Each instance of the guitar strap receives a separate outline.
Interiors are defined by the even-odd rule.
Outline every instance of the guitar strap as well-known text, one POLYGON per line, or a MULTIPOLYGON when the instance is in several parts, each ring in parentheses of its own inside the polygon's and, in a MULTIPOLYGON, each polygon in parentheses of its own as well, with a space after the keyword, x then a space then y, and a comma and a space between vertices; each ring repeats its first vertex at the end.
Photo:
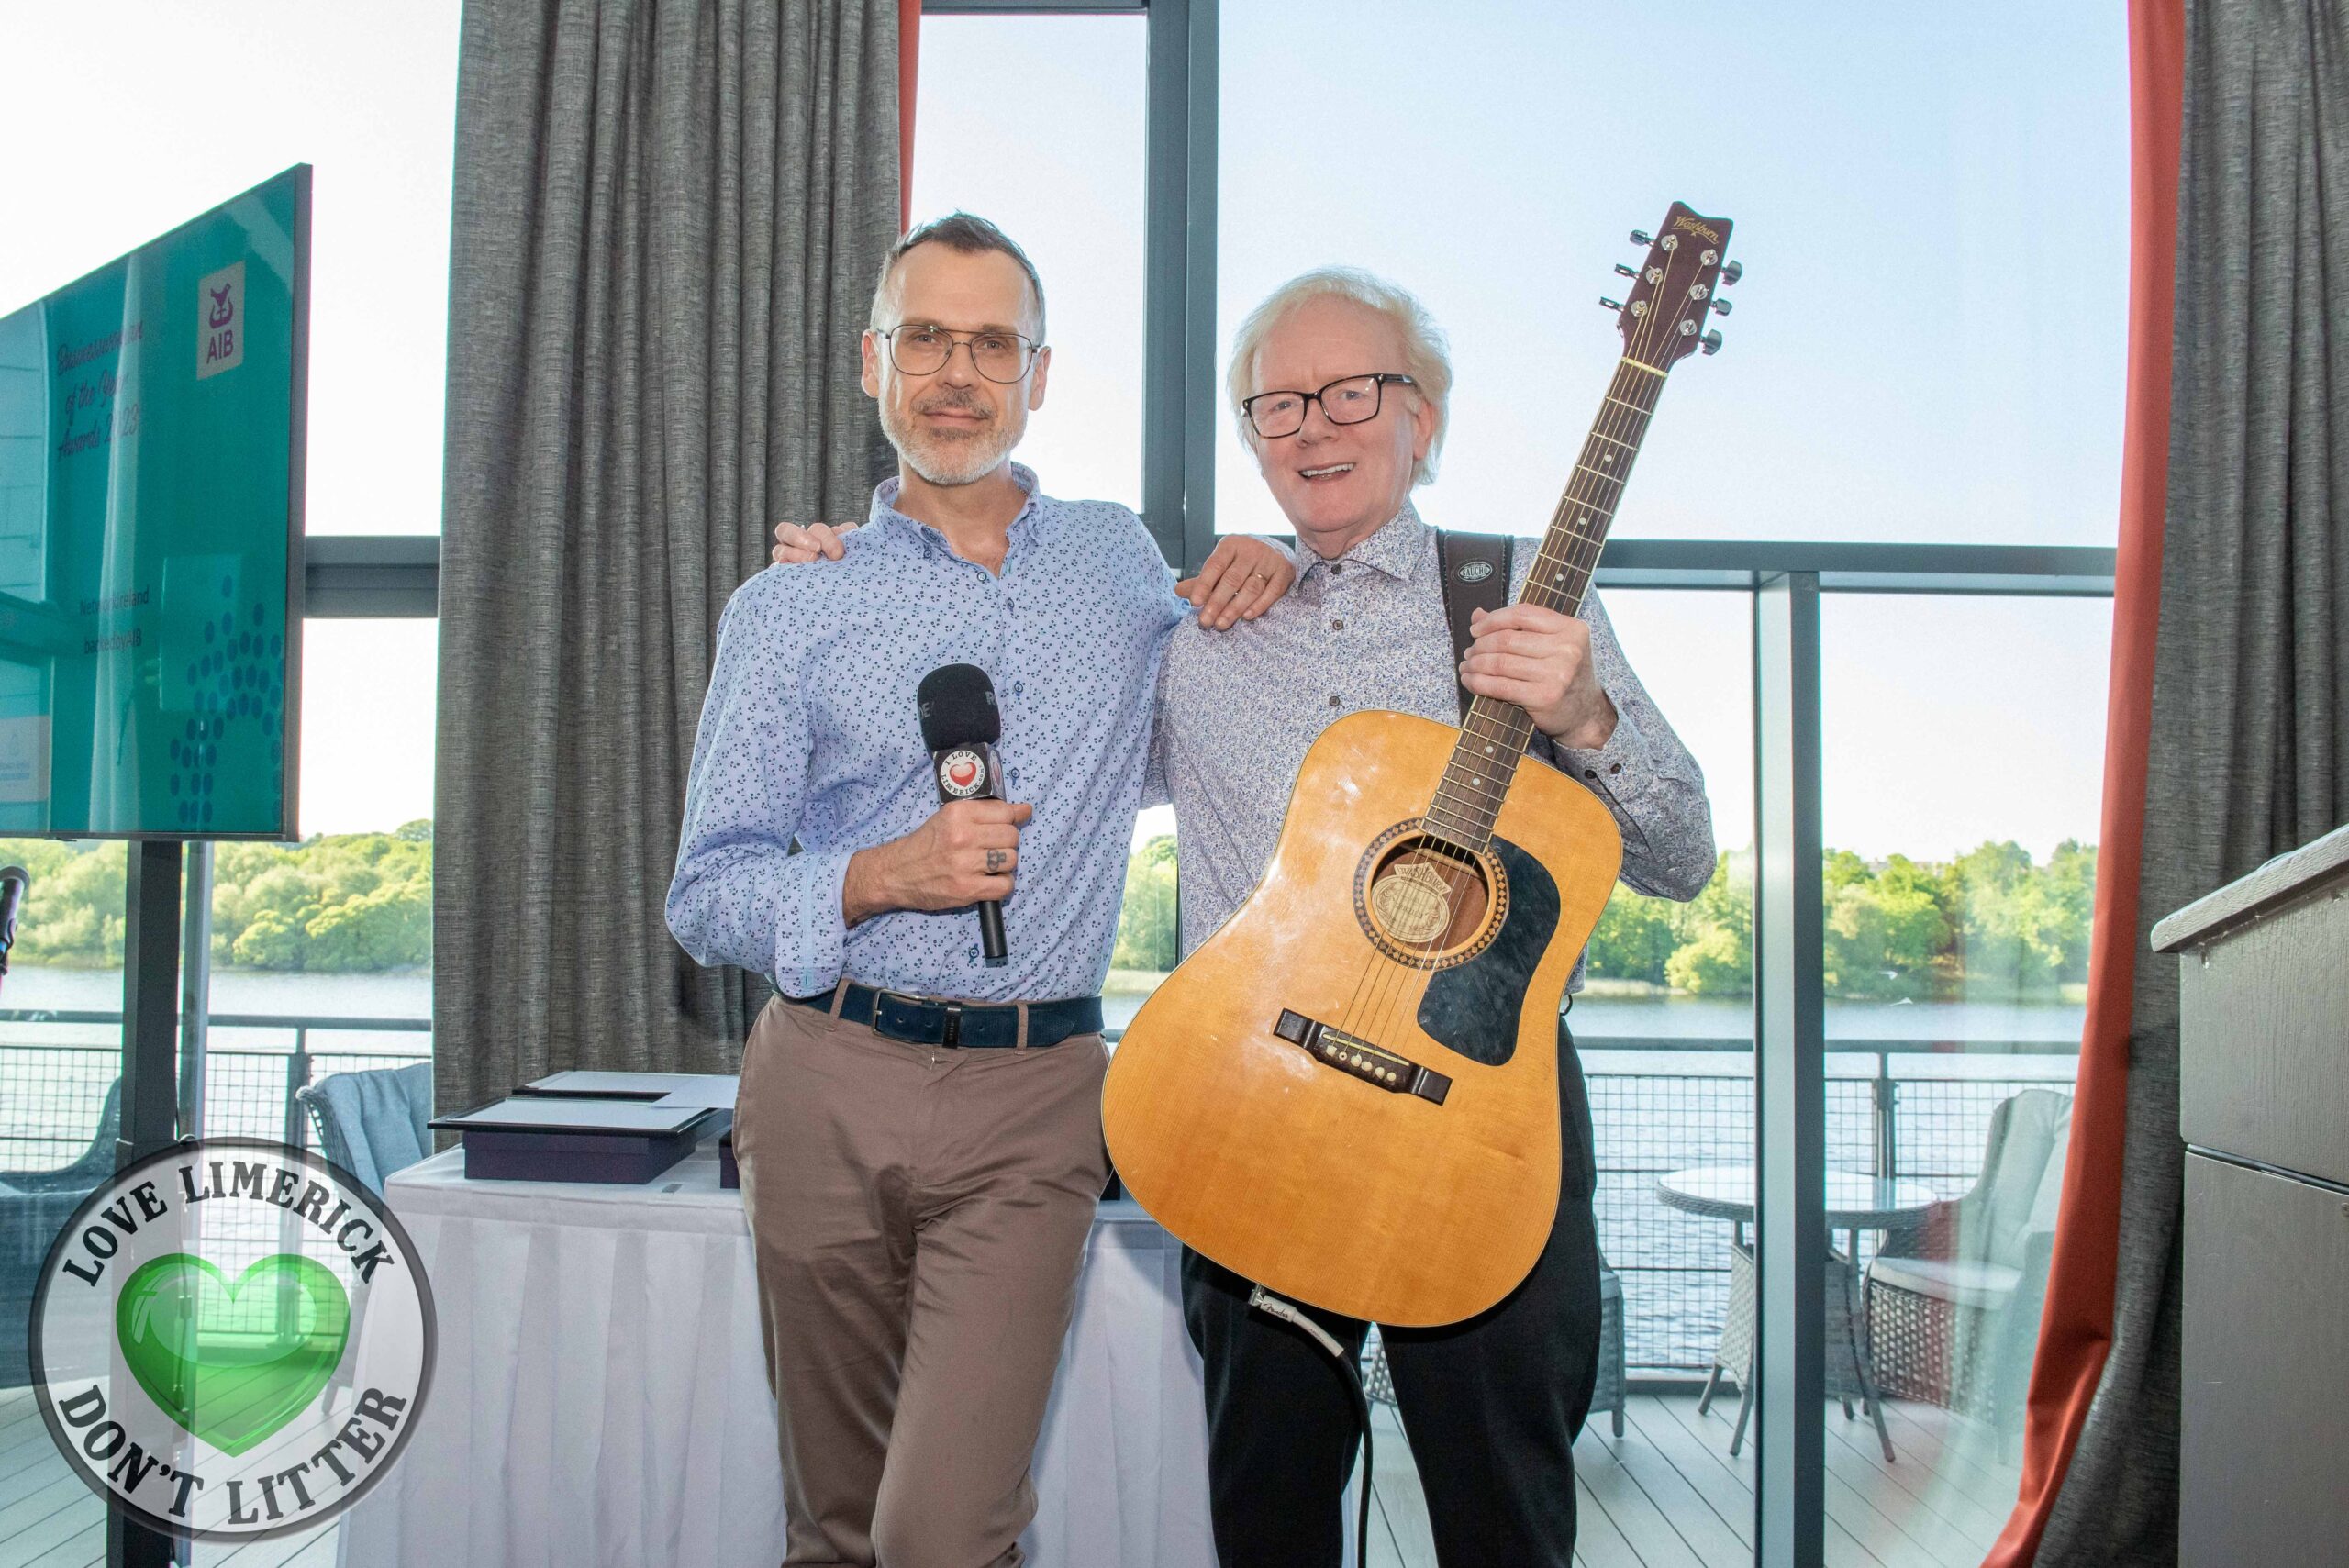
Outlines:
MULTIPOLYGON (((1441 529, 1437 530, 1442 594, 1452 637, 1455 673, 1472 643, 1471 617, 1475 608, 1496 612, 1508 603, 1512 576, 1514 539, 1509 536, 1470 534, 1441 529)), ((1460 713, 1464 723, 1474 695, 1464 685, 1458 688, 1460 713)))

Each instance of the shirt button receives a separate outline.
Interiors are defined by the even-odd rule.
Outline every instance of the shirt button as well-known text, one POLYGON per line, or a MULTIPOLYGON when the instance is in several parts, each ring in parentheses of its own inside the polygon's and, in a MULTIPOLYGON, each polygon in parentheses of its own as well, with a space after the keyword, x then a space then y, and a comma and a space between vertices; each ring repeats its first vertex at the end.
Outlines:
POLYGON ((1596 779, 1598 775, 1596 769, 1586 769, 1585 775, 1586 779, 1596 779))
POLYGON ((1344 628, 1344 622, 1342 617, 1331 619, 1330 629, 1341 631, 1344 628))
POLYGON ((1340 574, 1342 571, 1342 562, 1331 562, 1330 569, 1332 575, 1340 574))
POLYGON ((1015 786, 1019 784, 1019 770, 1015 767, 1008 770, 1007 774, 1008 781, 1015 786))
POLYGON ((1015 681, 1012 690, 1012 695, 1017 698, 1024 694, 1024 682, 1015 681))
POLYGON ((1329 706, 1332 708, 1338 708, 1341 706, 1341 699, 1338 695, 1333 695, 1329 697, 1328 702, 1329 706))
POLYGON ((1620 774, 1622 770, 1621 764, 1620 762, 1610 765, 1609 771, 1610 776, 1620 774))

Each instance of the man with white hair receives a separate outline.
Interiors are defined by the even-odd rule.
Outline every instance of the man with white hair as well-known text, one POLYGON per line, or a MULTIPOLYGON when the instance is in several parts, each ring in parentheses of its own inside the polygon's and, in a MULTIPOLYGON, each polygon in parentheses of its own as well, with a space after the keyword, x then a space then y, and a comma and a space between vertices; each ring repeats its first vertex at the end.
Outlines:
MULTIPOLYGON (((1411 492, 1435 475, 1452 375, 1442 334, 1410 295, 1362 272, 1333 268, 1299 276, 1262 303, 1239 330, 1228 387, 1242 437, 1298 539, 1297 584, 1263 617, 1223 639, 1176 633, 1161 681, 1153 762, 1178 817, 1181 933, 1186 949, 1214 931, 1249 895, 1274 853, 1292 783, 1313 740, 1346 712, 1384 708, 1458 723, 1460 689, 1522 706, 1538 729, 1531 755, 1565 770, 1608 804, 1624 836, 1623 880, 1641 892, 1687 900, 1702 889, 1715 866, 1711 821, 1700 771, 1629 667, 1595 595, 1577 618, 1514 601, 1536 550, 1517 548, 1508 606, 1475 617, 1473 649, 1455 668, 1436 535, 1413 506, 1411 492)), ((1591 1121, 1582 1073, 1561 1020, 1562 1183, 1552 1236, 1527 1280, 1494 1308, 1460 1325, 1382 1331, 1394 1389, 1425 1491, 1439 1561, 1448 1568, 1569 1568, 1576 1527, 1572 1444, 1588 1409, 1597 1369, 1600 1311, 1591 1121)), ((1186 1318, 1206 1363, 1213 1525, 1223 1568, 1339 1568, 1342 1494, 1356 1447, 1352 1405, 1325 1352, 1297 1328, 1249 1307, 1250 1283, 1186 1252, 1186 1318)), ((1351 1353, 1360 1352, 1367 1325, 1314 1314, 1351 1353)))
MULTIPOLYGON (((1018 1568, 1018 1538, 1037 1507, 1029 1470, 1106 1166, 1100 1119, 1102 1005, 1160 659, 1184 606, 1147 531, 1123 506, 1052 500, 1008 456, 1046 395, 1042 285, 1024 253, 990 223, 959 213, 908 233, 885 258, 863 344, 863 384, 900 460, 837 569, 762 572, 728 604, 694 756, 667 920, 692 957, 770 975, 778 992, 746 1042, 733 1129, 778 1418, 787 1519, 785 1563, 821 1568, 1018 1568), (917 717, 916 688, 932 669, 957 662, 986 670, 1001 713, 1005 798, 940 801, 917 717), (1009 962, 985 965, 973 904, 1002 900, 1009 962)), ((1188 592, 1226 626, 1287 587, 1291 562, 1263 541, 1238 540, 1188 592)))
MULTIPOLYGON (((1174 802, 1180 842, 1180 932, 1186 951, 1217 929, 1250 894, 1270 860, 1304 753, 1329 724, 1353 710, 1390 709, 1457 723, 1459 688, 1523 706, 1538 729, 1530 755, 1562 768, 1605 800, 1624 836, 1623 880, 1640 892, 1688 900, 1703 888, 1715 864, 1710 815, 1700 771, 1628 665, 1595 594, 1576 618, 1520 603, 1475 617, 1474 646, 1456 667, 1442 589, 1438 534, 1420 519, 1410 495, 1435 476, 1452 374, 1442 332, 1409 294, 1362 272, 1327 268, 1286 284, 1250 315, 1237 337, 1228 386, 1241 434, 1299 543, 1296 587, 1258 618, 1222 638, 1178 628, 1161 674, 1148 794, 1174 802)), ((1591 1120, 1582 1073, 1561 1021, 1562 1183, 1552 1236, 1527 1280, 1497 1306, 1463 1324, 1381 1334, 1444 1568, 1569 1568, 1576 1527, 1572 1444, 1587 1411, 1597 1372, 1600 1316, 1591 1120)), ((1339 1568, 1343 1491, 1357 1447, 1351 1400, 1325 1352, 1298 1329, 1248 1307, 1250 1283, 1186 1251, 1184 1287, 1187 1324, 1205 1362, 1213 1528, 1222 1568, 1339 1568)), ((782 559, 839 551, 832 530, 776 529, 782 559)), ((1316 1311, 1315 1318, 1354 1355, 1368 1325, 1316 1311)), ((1511 601, 1534 560, 1531 547, 1514 550, 1511 601)))

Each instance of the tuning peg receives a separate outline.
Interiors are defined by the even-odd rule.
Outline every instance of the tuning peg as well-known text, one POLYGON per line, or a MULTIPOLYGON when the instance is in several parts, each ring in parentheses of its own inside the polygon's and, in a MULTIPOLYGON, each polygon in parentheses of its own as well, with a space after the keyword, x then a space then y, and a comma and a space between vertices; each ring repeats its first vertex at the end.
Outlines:
POLYGON ((1724 316, 1730 314, 1732 308, 1732 302, 1725 298, 1717 296, 1710 300, 1710 306, 1716 312, 1724 316))
POLYGON ((1620 313, 1623 307, 1620 302, 1601 295, 1599 302, 1606 308, 1620 313))
POLYGON ((1718 352, 1722 345, 1722 337, 1717 329, 1704 334, 1698 340, 1704 352, 1709 355, 1718 352))
POLYGON ((1624 277, 1636 279, 1638 275, 1636 269, 1620 262, 1614 265, 1614 271, 1624 277))
POLYGON ((1630 239, 1632 243, 1642 246, 1648 246, 1653 244, 1653 236, 1646 232, 1636 229, 1631 232, 1630 239))
POLYGON ((1724 265, 1720 272, 1720 281, 1723 285, 1734 285, 1742 275, 1742 261, 1731 261, 1724 265))

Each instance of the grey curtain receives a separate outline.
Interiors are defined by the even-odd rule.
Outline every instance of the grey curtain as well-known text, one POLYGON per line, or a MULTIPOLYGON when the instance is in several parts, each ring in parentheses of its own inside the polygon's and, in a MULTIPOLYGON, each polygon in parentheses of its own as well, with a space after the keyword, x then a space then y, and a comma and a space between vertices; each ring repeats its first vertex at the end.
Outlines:
POLYGON ((899 222, 898 0, 467 0, 462 34, 453 217, 440 660, 435 947, 436 1103, 456 1109, 563 1067, 731 1072, 759 983, 696 967, 671 941, 662 920, 692 743, 719 614, 733 588, 765 563, 765 531, 775 517, 859 516, 885 448, 855 377, 872 281, 899 222))
POLYGON ((2177 960, 2149 951, 2150 926, 2176 908, 2349 819, 2349 3, 2340 0, 2188 0, 2171 448, 2148 774, 2116 1314, 2110 1359, 2036 1560, 2041 1566, 2175 1562, 2179 1418, 2179 1235, 2184 1155, 2178 1134, 2177 960))

